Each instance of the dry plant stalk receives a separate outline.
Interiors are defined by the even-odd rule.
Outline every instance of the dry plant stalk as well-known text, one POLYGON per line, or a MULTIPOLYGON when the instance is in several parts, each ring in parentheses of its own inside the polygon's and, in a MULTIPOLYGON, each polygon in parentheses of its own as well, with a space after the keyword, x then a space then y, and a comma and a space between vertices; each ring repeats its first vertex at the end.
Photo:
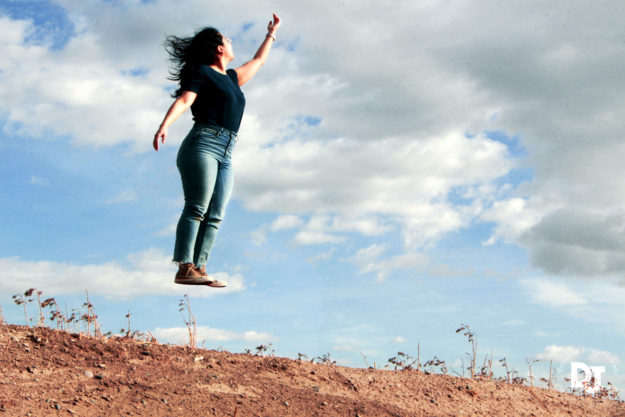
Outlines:
POLYGON ((87 308, 87 313, 82 315, 81 319, 85 321, 86 330, 85 334, 88 336, 91 332, 91 325, 93 322, 93 333, 94 337, 102 337, 102 332, 101 334, 100 326, 97 320, 97 316, 95 313, 94 307, 90 301, 88 291, 85 289, 87 301, 82 305, 87 308))
POLYGON ((41 297, 42 291, 38 290, 36 290, 37 299, 38 303, 39 311, 39 319, 37 325, 39 327, 43 326, 45 323, 45 319, 43 314, 42 307, 41 297))
POLYGON ((418 342, 418 348, 417 363, 416 361, 417 367, 417 371, 421 371, 420 354, 420 342, 418 342))
POLYGON ((66 318, 61 312, 59 307, 54 298, 48 298, 42 302, 41 306, 44 308, 49 307, 51 311, 50 312, 51 315, 50 318, 51 321, 56 321, 57 329, 65 330, 64 325, 65 323, 69 327, 69 322, 66 318), (51 310, 54 306, 56 310, 51 310))
POLYGON ((470 326, 465 324, 461 323, 461 327, 455 331, 458 333, 463 330, 467 330, 462 334, 468 337, 468 341, 472 343, 472 354, 470 358, 471 360, 471 379, 475 378, 476 361, 477 351, 477 336, 470 331, 470 326))
MULTIPOLYGON (((131 336, 131 319, 130 321, 131 314, 129 309, 128 312, 126 316, 125 316, 128 320, 128 326, 125 332, 125 336, 126 338, 130 338, 131 336)), ((124 333, 124 329, 121 329, 121 332, 124 333)))
POLYGON ((478 375, 477 376, 484 379, 492 379, 493 375, 492 368, 492 363, 493 353, 491 349, 491 356, 489 360, 488 358, 488 354, 485 355, 485 358, 482 366, 478 375))
POLYGON ((16 305, 22 305, 24 310, 25 318, 27 327, 31 327, 30 326, 27 310, 27 303, 32 301, 34 301, 30 298, 35 290, 34 288, 31 288, 24 292, 24 297, 20 294, 16 294, 12 296, 13 300, 16 305))
POLYGON ((186 293, 183 300, 182 298, 179 302, 179 312, 181 312, 182 317, 187 327, 189 338, 189 346, 195 349, 196 345, 196 339, 197 327, 196 320, 191 310, 189 297, 186 293), (188 314, 188 318, 185 318, 183 311, 186 310, 188 314))
POLYGON ((529 370, 529 374, 530 384, 533 388, 533 379, 534 379, 532 371, 532 363, 540 362, 539 361, 538 359, 529 360, 526 356, 526 363, 528 364, 529 370))
POLYGON ((508 365, 506 361, 506 359, 505 357, 499 360, 499 361, 506 370, 506 381, 507 383, 511 383, 511 373, 508 368, 508 365))

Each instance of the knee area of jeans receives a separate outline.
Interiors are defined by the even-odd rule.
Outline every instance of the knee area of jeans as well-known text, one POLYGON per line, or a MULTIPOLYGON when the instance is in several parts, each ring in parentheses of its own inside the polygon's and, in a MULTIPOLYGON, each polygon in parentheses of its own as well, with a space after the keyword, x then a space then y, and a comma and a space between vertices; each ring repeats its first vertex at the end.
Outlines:
POLYGON ((210 216, 206 218, 206 223, 217 228, 222 222, 224 217, 210 216))
POLYGON ((207 207, 206 206, 196 205, 189 205, 185 206, 184 211, 188 217, 194 218, 195 220, 202 221, 204 220, 204 215, 206 212, 207 207))

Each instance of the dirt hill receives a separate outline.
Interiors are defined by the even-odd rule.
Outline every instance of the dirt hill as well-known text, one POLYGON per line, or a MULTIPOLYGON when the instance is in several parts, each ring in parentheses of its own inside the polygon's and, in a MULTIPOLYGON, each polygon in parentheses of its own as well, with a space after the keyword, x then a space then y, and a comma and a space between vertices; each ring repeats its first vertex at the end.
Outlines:
POLYGON ((50 329, 1 324, 0 329, 0 415, 19 416, 263 416, 570 416, 625 416, 625 403, 613 400, 577 396, 552 390, 414 371, 393 371, 349 368, 269 356, 259 356, 142 342, 130 339, 88 337, 50 329))

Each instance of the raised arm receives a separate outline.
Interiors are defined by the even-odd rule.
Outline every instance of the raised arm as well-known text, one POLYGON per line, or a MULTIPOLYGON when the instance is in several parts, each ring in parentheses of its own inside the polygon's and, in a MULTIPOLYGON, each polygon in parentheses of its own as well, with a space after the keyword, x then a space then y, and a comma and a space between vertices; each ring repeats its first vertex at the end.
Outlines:
POLYGON ((167 128, 183 113, 190 107, 197 97, 197 93, 190 91, 184 91, 180 97, 176 99, 167 112, 165 117, 154 137, 153 146, 157 152, 159 148, 159 139, 161 139, 161 143, 164 143, 167 133, 167 128))
POLYGON ((274 12, 273 17, 273 21, 270 21, 267 28, 268 30, 267 36, 252 59, 236 69, 239 82, 239 87, 243 85, 253 77, 264 63, 267 58, 272 45, 275 40, 275 34, 281 22, 279 17, 274 12))

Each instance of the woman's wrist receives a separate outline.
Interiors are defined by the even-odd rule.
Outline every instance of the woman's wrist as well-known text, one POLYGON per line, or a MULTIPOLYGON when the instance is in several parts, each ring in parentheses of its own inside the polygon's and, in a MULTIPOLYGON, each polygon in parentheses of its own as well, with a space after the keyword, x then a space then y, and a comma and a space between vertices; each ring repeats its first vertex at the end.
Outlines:
POLYGON ((276 39, 275 34, 270 32, 269 31, 266 35, 266 39, 267 37, 271 37, 275 42, 276 39))

